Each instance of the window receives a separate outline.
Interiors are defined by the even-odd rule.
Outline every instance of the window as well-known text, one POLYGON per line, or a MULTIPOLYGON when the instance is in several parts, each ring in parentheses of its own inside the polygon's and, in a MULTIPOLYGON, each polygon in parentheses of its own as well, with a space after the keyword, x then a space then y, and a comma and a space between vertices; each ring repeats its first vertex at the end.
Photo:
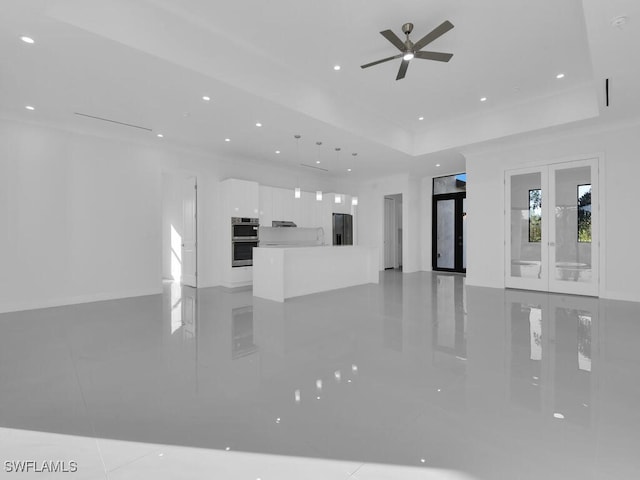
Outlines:
POLYGON ((466 177, 466 173, 457 174, 441 177, 435 177, 433 180, 433 195, 446 194, 450 193, 465 192, 467 180, 466 177))
POLYGON ((586 184, 577 186, 577 212, 578 218, 577 222, 578 228, 577 227, 578 241, 580 243, 591 243, 591 184, 586 184))
POLYGON ((541 189, 533 189, 529 191, 529 242, 534 243, 541 242, 541 230, 542 198, 541 189))

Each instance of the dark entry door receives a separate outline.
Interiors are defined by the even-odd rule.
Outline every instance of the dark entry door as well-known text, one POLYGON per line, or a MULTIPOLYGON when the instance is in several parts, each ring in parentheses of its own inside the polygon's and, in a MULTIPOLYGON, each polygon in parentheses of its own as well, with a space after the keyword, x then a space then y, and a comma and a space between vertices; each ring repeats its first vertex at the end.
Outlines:
POLYGON ((465 221, 466 213, 465 209, 466 199, 466 192, 442 194, 433 197, 433 219, 432 230, 433 234, 432 249, 432 268, 437 271, 466 272, 466 230, 465 221))

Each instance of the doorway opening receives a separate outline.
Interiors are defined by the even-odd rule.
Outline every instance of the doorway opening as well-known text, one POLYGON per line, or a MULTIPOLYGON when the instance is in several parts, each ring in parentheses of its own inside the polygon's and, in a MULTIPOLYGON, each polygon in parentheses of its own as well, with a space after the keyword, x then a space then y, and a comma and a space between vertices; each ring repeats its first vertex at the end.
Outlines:
POLYGON ((384 269, 402 269, 402 244, 403 238, 402 215, 402 202, 403 204, 402 194, 394 194, 384 196, 384 269))
POLYGON ((194 175, 164 172, 162 176, 162 274, 163 280, 179 283, 185 286, 197 287, 197 179, 194 175))
POLYGON ((432 249, 432 268, 436 271, 441 271, 466 273, 466 173, 433 178, 432 249))

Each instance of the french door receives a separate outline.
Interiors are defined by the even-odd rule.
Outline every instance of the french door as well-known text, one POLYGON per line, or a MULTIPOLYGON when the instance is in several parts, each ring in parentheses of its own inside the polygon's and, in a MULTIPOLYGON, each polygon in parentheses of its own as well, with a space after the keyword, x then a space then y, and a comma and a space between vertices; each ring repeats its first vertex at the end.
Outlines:
POLYGON ((505 287, 598 296, 599 260, 598 164, 596 158, 509 171, 505 173, 506 201, 505 230, 506 235, 505 262, 505 287))

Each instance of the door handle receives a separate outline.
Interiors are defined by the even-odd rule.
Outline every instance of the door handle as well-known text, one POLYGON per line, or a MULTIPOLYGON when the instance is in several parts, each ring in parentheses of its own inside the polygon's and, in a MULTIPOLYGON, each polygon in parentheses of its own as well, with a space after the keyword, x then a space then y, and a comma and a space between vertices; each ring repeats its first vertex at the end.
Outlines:
POLYGON ((548 242, 548 244, 549 246, 554 247, 556 246, 555 242, 548 242))

